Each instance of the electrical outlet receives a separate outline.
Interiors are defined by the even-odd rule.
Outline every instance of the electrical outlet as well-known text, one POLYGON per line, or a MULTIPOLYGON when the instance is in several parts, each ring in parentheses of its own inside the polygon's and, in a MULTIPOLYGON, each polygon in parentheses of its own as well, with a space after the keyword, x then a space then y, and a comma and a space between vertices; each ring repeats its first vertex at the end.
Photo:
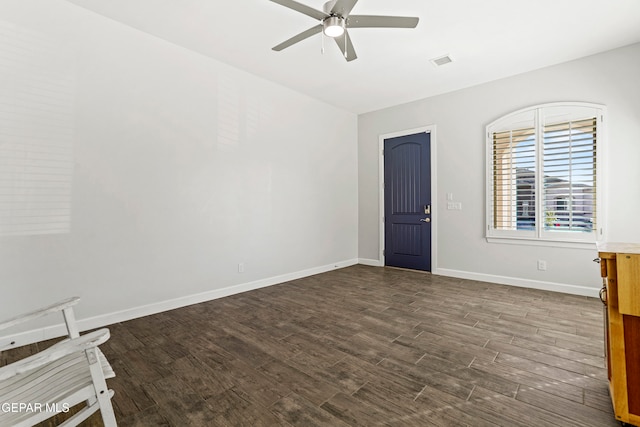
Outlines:
POLYGON ((245 269, 245 267, 244 263, 239 263, 238 266, 238 272, 240 273, 244 273, 245 269))
POLYGON ((537 266, 538 270, 542 271, 546 271, 547 269, 547 264, 545 260, 538 260, 537 262, 537 266))

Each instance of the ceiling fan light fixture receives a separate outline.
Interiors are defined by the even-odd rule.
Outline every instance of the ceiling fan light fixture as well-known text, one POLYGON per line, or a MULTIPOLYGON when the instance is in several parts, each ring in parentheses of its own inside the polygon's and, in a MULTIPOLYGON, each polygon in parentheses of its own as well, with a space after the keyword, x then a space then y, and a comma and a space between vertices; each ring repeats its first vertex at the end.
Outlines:
POLYGON ((330 16, 323 21, 323 31, 326 36, 334 38, 338 37, 344 34, 345 28, 345 22, 343 18, 336 16, 330 16))

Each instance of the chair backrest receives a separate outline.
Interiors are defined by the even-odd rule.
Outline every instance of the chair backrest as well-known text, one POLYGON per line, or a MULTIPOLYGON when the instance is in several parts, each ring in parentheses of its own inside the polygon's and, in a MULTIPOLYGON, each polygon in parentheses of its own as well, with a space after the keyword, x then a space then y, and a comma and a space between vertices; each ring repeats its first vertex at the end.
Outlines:
POLYGON ((73 311, 73 306, 78 303, 80 298, 74 297, 35 311, 0 322, 0 331, 4 329, 57 312, 62 312, 66 324, 68 337, 46 349, 33 355, 9 364, 0 368, 0 400, 8 411, 0 411, 0 426, 32 426, 60 412, 66 412, 69 408, 86 402, 86 406, 65 421, 64 426, 75 426, 86 419, 93 413, 100 410, 104 425, 108 427, 116 426, 116 421, 111 402, 113 391, 108 390, 105 379, 115 376, 111 367, 98 346, 109 339, 109 330, 105 328, 80 336, 73 311))
MULTIPOLYGON (((0 322, 0 331, 55 313, 62 312, 67 332, 68 338, 75 338, 79 336, 79 331, 73 310, 73 306, 77 305, 80 300, 80 297, 72 297, 67 299, 28 313, 22 314, 0 322)), ((9 342, 8 344, 0 346, 0 352, 15 347, 15 342, 9 342)))

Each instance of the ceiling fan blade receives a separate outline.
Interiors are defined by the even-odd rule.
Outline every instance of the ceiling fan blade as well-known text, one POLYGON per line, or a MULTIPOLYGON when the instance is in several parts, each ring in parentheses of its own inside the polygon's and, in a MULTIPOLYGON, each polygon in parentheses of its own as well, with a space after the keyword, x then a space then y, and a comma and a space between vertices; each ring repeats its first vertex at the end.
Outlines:
POLYGON ((358 15, 348 16, 346 23, 346 28, 375 28, 381 27, 390 28, 415 28, 419 21, 418 17, 381 16, 380 16, 358 15))
POLYGON ((357 58, 351 39, 346 29, 345 32, 340 36, 334 38, 338 46, 345 57, 345 59, 349 62, 357 58))
POLYGON ((333 6, 331 10, 331 15, 337 15, 343 17, 347 17, 357 2, 359 0, 337 0, 333 6))
POLYGON ((323 12, 310 7, 292 0, 270 0, 273 2, 281 5, 321 21, 322 20, 329 16, 323 12))
POLYGON ((320 23, 319 25, 313 27, 295 36, 276 46, 271 49, 275 51, 280 51, 311 36, 321 32, 323 27, 320 23))

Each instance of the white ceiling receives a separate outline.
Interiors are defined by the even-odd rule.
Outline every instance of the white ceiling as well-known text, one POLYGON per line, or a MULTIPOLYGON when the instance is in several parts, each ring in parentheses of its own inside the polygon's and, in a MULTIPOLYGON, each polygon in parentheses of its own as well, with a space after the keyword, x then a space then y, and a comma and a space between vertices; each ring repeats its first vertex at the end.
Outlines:
MULTIPOLYGON (((347 63, 332 40, 325 39, 325 53, 321 55, 321 34, 316 35, 280 52, 271 51, 272 47, 318 23, 314 19, 267 0, 67 0, 73 3, 158 37, 358 114, 471 86, 627 45, 640 41, 640 0, 359 0, 351 14, 418 16, 420 21, 416 29, 352 29, 350 33, 359 59, 347 63), (434 66, 429 59, 449 54, 455 62, 439 67, 434 66)), ((296 0, 321 11, 325 0, 296 0)))

